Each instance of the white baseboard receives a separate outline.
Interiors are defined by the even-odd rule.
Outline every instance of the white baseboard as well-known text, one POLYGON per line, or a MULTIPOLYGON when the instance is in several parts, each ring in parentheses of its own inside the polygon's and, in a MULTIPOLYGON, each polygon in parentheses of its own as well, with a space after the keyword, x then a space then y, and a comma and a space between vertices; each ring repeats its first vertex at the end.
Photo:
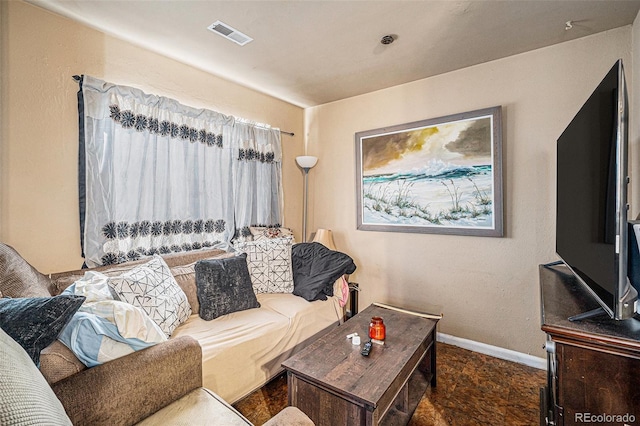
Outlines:
POLYGON ((470 350, 476 352, 502 359, 522 364, 544 370, 548 367, 546 359, 495 346, 442 333, 437 333, 436 337, 437 341, 470 350))

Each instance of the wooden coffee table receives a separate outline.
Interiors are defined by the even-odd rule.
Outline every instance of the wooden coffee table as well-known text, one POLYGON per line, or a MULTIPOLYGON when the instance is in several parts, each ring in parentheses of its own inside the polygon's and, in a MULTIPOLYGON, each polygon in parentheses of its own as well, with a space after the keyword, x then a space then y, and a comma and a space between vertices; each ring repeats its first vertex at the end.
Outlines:
POLYGON ((315 424, 320 426, 351 425, 407 424, 427 388, 436 385, 436 362, 435 337, 437 321, 371 305, 343 324, 321 337, 309 346, 283 363, 288 379, 288 402, 308 415, 315 424), (368 327, 372 316, 382 316, 386 327, 385 345, 374 344, 368 358, 361 355, 361 348, 368 339, 368 327), (346 336, 357 332, 363 341, 360 346, 353 345, 346 336))

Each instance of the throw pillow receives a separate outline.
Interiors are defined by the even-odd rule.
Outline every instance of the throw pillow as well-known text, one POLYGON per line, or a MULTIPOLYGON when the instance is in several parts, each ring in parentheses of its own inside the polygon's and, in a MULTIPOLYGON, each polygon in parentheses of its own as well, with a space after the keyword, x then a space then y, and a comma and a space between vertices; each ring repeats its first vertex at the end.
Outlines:
POLYGON ((236 243, 236 247, 238 251, 246 253, 248 267, 254 291, 256 294, 265 293, 291 293, 294 288, 293 276, 291 259, 292 237, 283 237, 236 243))
POLYGON ((119 276, 109 277, 109 285, 117 294, 120 300, 141 308, 162 330, 168 337, 172 334, 175 328, 187 320, 191 313, 191 308, 188 303, 187 297, 172 275, 169 268, 161 257, 157 255, 147 263, 135 267, 119 276))
POLYGON ((195 270, 197 293, 200 306, 199 314, 201 318, 208 321, 229 313, 261 307, 253 290, 246 261, 247 255, 242 254, 233 258, 203 260, 196 263, 195 270))
POLYGON ((24 348, 35 364, 39 366, 40 351, 55 341, 85 300, 83 296, 67 295, 60 295, 54 297, 20 298, 13 299, 9 298, 0 299, 0 327, 19 344, 24 348))
POLYGON ((33 364, 29 356, 21 346, 0 328, 0 425, 50 425, 54 426, 63 425, 68 426, 72 424, 62 405, 39 371, 33 364))
POLYGON ((328 296, 333 296, 333 284, 341 275, 354 273, 356 266, 352 259, 346 254, 328 249, 320 243, 312 242, 295 244, 292 248, 292 264, 294 284, 293 294, 302 297, 308 301, 319 300, 326 300, 328 296))
MULTIPOLYGON (((197 261, 209 258, 221 258, 232 257, 236 253, 219 250, 215 251, 210 251, 204 255, 202 254, 191 263, 178 265, 174 266, 170 266, 170 270, 176 281, 185 293, 193 313, 199 312, 199 303, 197 298, 197 294, 195 282, 195 265, 197 261)), ((168 260, 167 263, 169 265, 168 260)))
POLYGON ((0 243, 0 291, 4 297, 51 297, 50 290, 51 285, 49 278, 35 269, 14 249, 7 245, 0 243))
POLYGON ((250 227, 251 236, 254 241, 277 238, 287 237, 291 237, 293 240, 293 232, 289 228, 275 227, 250 227))

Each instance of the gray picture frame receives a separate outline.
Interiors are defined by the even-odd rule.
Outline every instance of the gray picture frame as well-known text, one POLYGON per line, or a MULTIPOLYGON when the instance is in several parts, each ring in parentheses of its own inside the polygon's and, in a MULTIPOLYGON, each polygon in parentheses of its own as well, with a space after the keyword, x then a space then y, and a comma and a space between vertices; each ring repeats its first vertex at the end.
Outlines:
POLYGON ((355 133, 357 206, 357 230, 368 231, 424 233, 496 237, 503 237, 502 116, 502 106, 488 108, 355 133))

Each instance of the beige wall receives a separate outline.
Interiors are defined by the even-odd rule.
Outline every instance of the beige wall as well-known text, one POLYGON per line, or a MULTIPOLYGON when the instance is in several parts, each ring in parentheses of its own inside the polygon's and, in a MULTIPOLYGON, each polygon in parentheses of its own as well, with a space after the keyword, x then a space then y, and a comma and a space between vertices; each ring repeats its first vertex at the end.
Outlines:
POLYGON ((405 305, 436 306, 445 314, 439 326, 440 332, 543 357, 544 336, 541 330, 537 265, 555 260, 555 142, 560 133, 617 59, 623 57, 631 77, 631 26, 604 33, 349 99, 307 109, 305 115, 309 153, 319 156, 319 163, 310 175, 311 207, 310 229, 326 228, 333 229, 337 247, 354 257, 358 268, 353 279, 361 284, 360 307, 374 301, 396 301, 405 305), (356 132, 489 107, 503 106, 503 148, 505 237, 501 238, 361 231, 356 230, 355 147, 354 136, 356 132))
MULTIPOLYGON (((438 330, 442 332, 542 357, 537 265, 554 259, 555 165, 555 139, 617 58, 624 58, 629 80, 640 72, 640 66, 631 67, 631 39, 638 39, 636 26, 623 28, 350 99, 305 110, 226 81, 18 1, 0 2, 0 33, 2 37, 0 181, 0 240, 13 246, 44 273, 80 267, 77 201, 77 148, 76 83, 70 78, 74 74, 88 74, 119 84, 131 85, 152 93, 173 97, 184 103, 263 122, 297 133, 295 137, 283 136, 284 155, 285 225, 293 227, 300 239, 302 177, 293 159, 304 152, 303 137, 310 153, 321 158, 310 174, 310 209, 309 233, 320 227, 333 229, 337 247, 354 258, 359 268, 352 279, 361 283, 361 308, 373 301, 389 301, 441 309, 445 315, 438 330), (503 105, 505 238, 492 238, 356 231, 355 203, 355 132, 482 108, 503 105)), ((638 133, 632 121, 632 171, 637 169, 638 133)), ((638 195, 632 194, 632 215, 638 214, 638 195)))
POLYGON ((172 97, 187 105, 212 109, 222 113, 266 123, 295 133, 294 137, 283 135, 284 156, 283 169, 286 205, 285 224, 299 230, 301 226, 302 206, 302 174, 295 164, 294 157, 303 153, 303 109, 242 87, 204 72, 106 35, 82 25, 18 1, 1 1, 2 65, 0 92, 2 96, 1 135, 0 240, 16 248, 26 259, 44 273, 81 267, 77 190, 77 83, 71 79, 73 74, 87 74, 115 83, 137 87, 150 93, 172 97))

